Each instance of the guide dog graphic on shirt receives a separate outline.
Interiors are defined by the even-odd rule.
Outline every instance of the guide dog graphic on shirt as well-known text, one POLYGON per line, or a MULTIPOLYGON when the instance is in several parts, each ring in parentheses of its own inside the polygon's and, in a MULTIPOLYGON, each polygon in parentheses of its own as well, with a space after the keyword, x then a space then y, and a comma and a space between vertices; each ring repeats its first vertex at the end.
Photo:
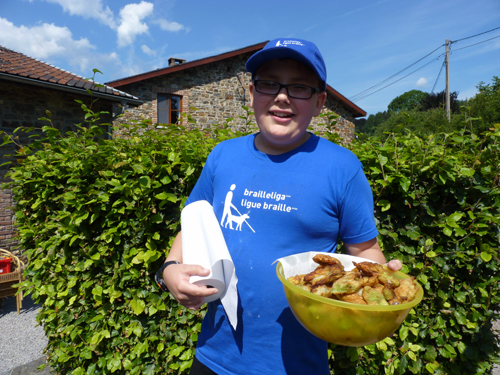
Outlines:
POLYGON ((242 231, 242 224, 246 223, 251 230, 255 233, 254 229, 250 225, 247 220, 250 218, 248 214, 241 214, 235 206, 233 205, 232 200, 233 196, 233 192, 237 185, 233 184, 230 187, 230 191, 227 193, 224 205, 224 209, 223 214, 221 221, 221 226, 227 227, 229 224, 229 229, 242 231), (237 212, 239 216, 233 214, 232 209, 233 209, 237 212), (233 223, 237 224, 235 229, 233 227, 233 223), (226 220, 225 225, 224 220, 226 220))
POLYGON ((228 215, 225 228, 229 222, 230 226, 231 230, 232 229, 231 226, 232 222, 237 223, 236 230, 237 230, 241 231, 242 223, 247 221, 246 220, 250 218, 249 217, 247 214, 244 214, 240 216, 228 215))
POLYGON ((246 209, 247 213, 243 215, 233 203, 233 195, 236 185, 232 184, 225 198, 223 214, 220 225, 227 229, 229 225, 229 229, 241 231, 244 223, 255 233, 255 231, 249 223, 250 215, 250 210, 264 210, 270 213, 277 214, 291 214, 299 209, 291 205, 291 196, 282 192, 270 191, 263 189, 255 189, 244 188, 243 194, 240 204, 240 209, 246 209), (236 223, 236 227, 232 226, 236 223))

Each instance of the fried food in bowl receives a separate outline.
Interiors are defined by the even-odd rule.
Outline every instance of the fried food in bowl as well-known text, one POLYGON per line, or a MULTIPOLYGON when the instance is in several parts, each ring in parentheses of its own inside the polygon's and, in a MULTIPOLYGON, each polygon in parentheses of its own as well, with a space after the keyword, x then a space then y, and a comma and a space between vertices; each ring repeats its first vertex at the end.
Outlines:
POLYGON ((342 254, 329 253, 307 252, 279 259, 277 266, 277 275, 282 283, 291 310, 300 323, 310 332, 323 340, 339 345, 359 347, 375 343, 389 336, 397 330, 408 314, 423 298, 423 289, 414 279, 403 273, 389 271, 384 267, 366 259, 342 254), (327 267, 331 272, 324 271, 327 267))

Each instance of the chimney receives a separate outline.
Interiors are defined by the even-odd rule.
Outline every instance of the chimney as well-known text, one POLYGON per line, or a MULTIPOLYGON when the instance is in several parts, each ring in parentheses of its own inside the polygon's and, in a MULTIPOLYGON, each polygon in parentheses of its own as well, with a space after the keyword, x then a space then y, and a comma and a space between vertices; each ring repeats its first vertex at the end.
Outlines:
POLYGON ((175 58, 172 57, 168 59, 168 67, 175 66, 173 65, 178 65, 186 62, 186 60, 185 59, 175 58))

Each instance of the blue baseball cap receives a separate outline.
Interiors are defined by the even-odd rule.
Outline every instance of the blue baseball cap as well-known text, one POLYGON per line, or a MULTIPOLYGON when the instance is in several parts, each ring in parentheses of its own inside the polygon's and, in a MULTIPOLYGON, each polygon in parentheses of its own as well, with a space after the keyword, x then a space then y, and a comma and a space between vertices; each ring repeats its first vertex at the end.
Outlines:
POLYGON ((264 63, 273 59, 288 58, 297 60, 303 63, 313 70, 320 79, 323 85, 323 90, 326 90, 326 80, 327 76, 326 67, 322 56, 319 50, 315 44, 305 40, 290 38, 279 38, 271 41, 266 44, 264 48, 250 57, 246 64, 246 68, 248 72, 252 73, 252 78, 260 66, 264 63))

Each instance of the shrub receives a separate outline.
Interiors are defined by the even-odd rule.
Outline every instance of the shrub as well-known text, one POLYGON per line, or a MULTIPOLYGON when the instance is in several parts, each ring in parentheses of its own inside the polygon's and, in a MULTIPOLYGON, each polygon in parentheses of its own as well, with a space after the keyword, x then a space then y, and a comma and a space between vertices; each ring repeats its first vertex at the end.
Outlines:
POLYGON ((25 289, 42 308, 36 319, 44 326, 48 342, 46 351, 50 365, 57 373, 88 374, 119 372, 132 374, 177 373, 189 368, 204 311, 192 312, 183 308, 167 294, 161 294, 153 279, 154 272, 164 260, 174 235, 178 230, 180 211, 200 172, 210 150, 222 139, 239 135, 231 133, 227 123, 210 135, 197 130, 188 131, 182 126, 165 125, 152 129, 147 122, 125 125, 120 137, 103 139, 102 129, 96 125, 99 116, 85 107, 90 124, 63 136, 50 125, 43 128, 45 137, 19 150, 20 163, 12 168, 10 186, 16 203, 15 210, 20 247, 29 260, 25 289))
MULTIPOLYGON (((44 127, 45 137, 18 151, 19 162, 10 173, 21 250, 29 257, 28 278, 23 287, 42 307, 36 319, 43 324, 49 342, 46 350, 50 366, 58 373, 71 374, 124 373, 128 374, 185 373, 190 366, 204 311, 192 312, 181 307, 167 294, 161 294, 152 277, 163 260, 179 225, 180 211, 202 168, 205 158, 218 141, 243 134, 230 132, 230 121, 208 133, 171 125, 154 129, 146 122, 126 125, 121 137, 103 140, 101 129, 94 124, 100 116, 86 109, 90 125, 63 136, 51 126, 44 127)), ((491 321, 498 318, 499 296, 498 267, 500 200, 500 124, 479 137, 466 131, 422 137, 410 134, 391 134, 383 140, 374 138, 350 145, 363 163, 374 192, 380 240, 387 257, 403 259, 405 272, 415 276, 425 289, 424 300, 409 316, 393 337, 363 348, 330 347, 332 374, 475 374, 488 373, 498 357, 497 341, 491 329, 491 321)), ((331 132, 335 118, 328 115, 326 137, 338 142, 338 136, 331 132)))
POLYGON ((416 277, 424 288, 424 300, 415 308, 395 335, 380 342, 363 348, 349 348, 333 347, 332 366, 335 374, 414 374, 475 374, 490 373, 494 362, 498 363, 498 340, 492 330, 492 320, 498 319, 499 303, 500 193, 500 123, 495 128, 478 136, 465 131, 446 134, 439 134, 421 138, 411 134, 393 134, 383 141, 372 139, 351 146, 361 160, 373 190, 376 207, 376 218, 380 233, 379 239, 387 258, 401 259, 404 264, 403 271, 416 277))

